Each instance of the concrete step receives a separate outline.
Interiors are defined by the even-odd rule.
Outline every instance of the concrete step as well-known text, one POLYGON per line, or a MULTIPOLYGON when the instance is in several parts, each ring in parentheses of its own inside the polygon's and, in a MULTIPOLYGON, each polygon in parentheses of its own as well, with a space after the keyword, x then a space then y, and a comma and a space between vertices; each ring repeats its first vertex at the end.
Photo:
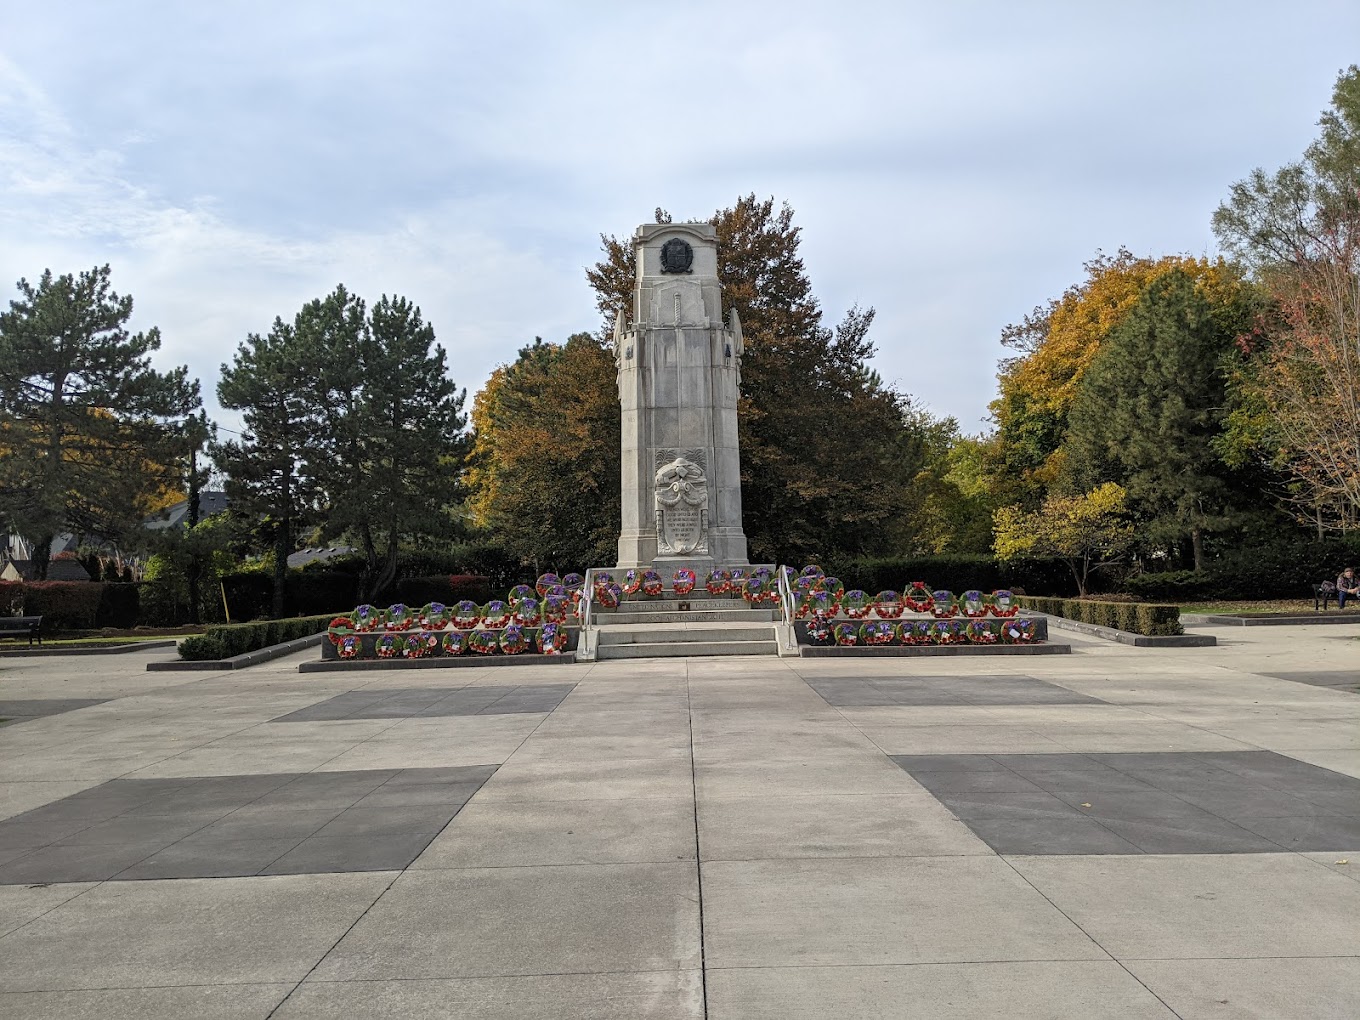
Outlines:
POLYGON ((731 624, 709 626, 683 626, 673 625, 669 627, 633 626, 602 626, 599 631, 599 643, 600 647, 628 644, 671 644, 686 645, 719 642, 774 641, 774 627, 767 625, 744 626, 731 624))
POLYGON ((766 608, 756 609, 737 609, 678 611, 672 607, 636 612, 631 609, 592 611, 592 622, 602 626, 644 624, 652 625, 686 623, 702 624, 717 623, 764 623, 773 622, 775 618, 774 611, 766 608))
POLYGON ((753 655, 776 655, 778 651, 776 640, 736 640, 732 641, 601 644, 598 649, 598 660, 670 657, 753 655))
MULTIPOLYGON (((638 593, 623 596, 620 607, 629 611, 674 611, 677 603, 682 601, 688 603, 692 610, 747 609, 755 608, 740 598, 712 597, 701 589, 697 589, 688 596, 678 596, 673 592, 668 590, 659 596, 651 597, 638 593)), ((761 608, 774 605, 771 603, 762 603, 761 608)))

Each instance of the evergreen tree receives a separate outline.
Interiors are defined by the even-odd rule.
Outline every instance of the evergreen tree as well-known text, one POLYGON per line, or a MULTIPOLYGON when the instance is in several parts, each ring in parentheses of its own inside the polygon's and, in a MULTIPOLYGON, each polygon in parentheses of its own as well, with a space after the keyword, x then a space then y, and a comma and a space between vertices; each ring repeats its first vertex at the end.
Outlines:
POLYGON ((377 597, 395 578, 400 543, 419 536, 445 537, 451 532, 467 444, 462 433, 468 418, 461 412, 466 396, 448 376, 447 356, 417 307, 404 298, 383 296, 363 322, 361 305, 356 329, 342 325, 355 320, 341 288, 332 298, 332 322, 343 327, 331 331, 323 349, 329 351, 317 376, 321 395, 322 431, 311 470, 325 493, 328 533, 353 535, 366 556, 366 597, 377 597))
POLYGON ((20 279, 20 295, 0 317, 0 525, 32 539, 35 576, 45 579, 53 536, 63 530, 115 540, 137 532, 142 518, 178 493, 177 462, 188 450, 185 421, 200 404, 198 385, 183 366, 163 373, 151 368, 151 355, 161 347, 157 328, 130 336, 127 327, 133 299, 112 292, 108 265, 74 276, 44 272, 36 286, 20 279))
POLYGON ((1189 538, 1196 570, 1204 568, 1204 537, 1235 522, 1235 479, 1216 451, 1228 399, 1224 363, 1249 311, 1244 304, 1214 306, 1189 273, 1175 269, 1154 280, 1120 323, 1107 336, 1081 382, 1071 410, 1065 450, 1068 475, 1082 491, 1111 480, 1127 488, 1130 504, 1146 523, 1144 535, 1151 540, 1174 543, 1189 538))
POLYGON ((272 615, 282 617, 287 563, 299 525, 316 509, 316 482, 306 473, 305 465, 318 459, 311 453, 322 431, 315 379, 321 349, 313 341, 313 332, 277 318, 268 334, 252 334, 240 345, 231 365, 222 364, 217 393, 222 407, 241 411, 245 427, 239 438, 211 446, 213 459, 227 475, 226 487, 233 514, 259 523, 274 547, 272 615))

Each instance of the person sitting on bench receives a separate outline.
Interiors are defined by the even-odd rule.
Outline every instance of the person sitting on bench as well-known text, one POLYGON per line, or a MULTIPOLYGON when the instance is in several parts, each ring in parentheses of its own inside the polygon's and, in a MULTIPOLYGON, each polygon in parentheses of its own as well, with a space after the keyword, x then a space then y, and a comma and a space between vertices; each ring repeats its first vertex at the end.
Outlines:
POLYGON ((1352 567, 1347 567, 1337 579, 1336 588, 1338 608, 1344 609, 1348 599, 1360 600, 1360 581, 1352 567))

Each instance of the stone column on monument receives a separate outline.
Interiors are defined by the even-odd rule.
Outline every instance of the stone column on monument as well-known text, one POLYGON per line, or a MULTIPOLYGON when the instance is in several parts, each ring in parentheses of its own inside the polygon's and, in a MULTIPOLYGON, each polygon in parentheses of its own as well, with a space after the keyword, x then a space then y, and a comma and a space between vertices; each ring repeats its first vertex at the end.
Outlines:
POLYGON ((702 576, 716 567, 749 565, 742 523, 737 408, 743 340, 735 309, 723 323, 715 227, 704 222, 641 225, 633 236, 637 270, 631 322, 620 309, 614 332, 622 422, 622 514, 619 553, 620 568, 655 568, 665 577, 681 566, 689 566, 702 576))

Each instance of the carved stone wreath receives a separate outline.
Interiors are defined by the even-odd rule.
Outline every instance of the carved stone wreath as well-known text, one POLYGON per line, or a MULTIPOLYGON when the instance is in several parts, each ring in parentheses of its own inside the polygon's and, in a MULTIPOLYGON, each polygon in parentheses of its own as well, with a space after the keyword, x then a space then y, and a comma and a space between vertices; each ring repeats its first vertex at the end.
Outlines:
POLYGON ((692 273, 693 250, 690 244, 681 238, 676 237, 669 240, 662 246, 660 253, 661 273, 692 273))

